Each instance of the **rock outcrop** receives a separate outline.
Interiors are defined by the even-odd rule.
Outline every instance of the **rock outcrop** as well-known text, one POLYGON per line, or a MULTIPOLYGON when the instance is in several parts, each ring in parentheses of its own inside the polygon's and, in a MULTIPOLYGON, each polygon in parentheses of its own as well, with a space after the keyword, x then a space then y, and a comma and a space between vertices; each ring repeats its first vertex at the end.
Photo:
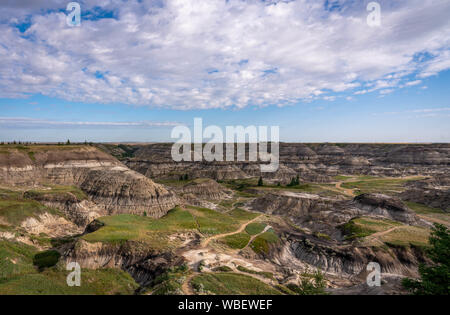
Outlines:
MULTIPOLYGON (((450 144, 326 144, 280 143, 280 168, 278 172, 272 173, 262 173, 263 177, 276 181, 287 182, 298 173, 304 181, 324 182, 332 180, 332 176, 343 174, 362 174, 378 176, 394 176, 425 175, 437 177, 450 177, 449 171, 450 159, 450 144)), ((160 143, 133 147, 133 156, 124 159, 124 163, 131 168, 151 178, 170 178, 174 179, 181 174, 189 174, 190 178, 237 179, 241 178, 259 176, 259 163, 251 162, 174 162, 171 157, 171 143, 163 144, 160 143)))
POLYGON ((340 200, 322 197, 313 194, 289 192, 282 192, 278 193, 268 193, 253 200, 249 205, 250 209, 269 214, 281 215, 300 227, 309 229, 315 232, 325 233, 331 237, 338 240, 342 239, 341 231, 338 226, 347 222, 354 217, 363 216, 391 219, 411 225, 428 225, 426 222, 417 217, 417 215, 404 205, 400 199, 380 194, 366 194, 360 195, 351 200, 340 200))
POLYGON ((177 187, 176 186, 175 191, 178 196, 192 198, 188 196, 194 196, 195 198, 207 200, 220 200, 228 197, 232 192, 227 190, 222 186, 215 181, 211 179, 196 179, 183 186, 177 187))
POLYGON ((78 241, 63 254, 64 258, 67 262, 76 261, 83 268, 93 269, 106 268, 114 268, 121 269, 128 272, 140 285, 145 286, 152 280, 159 275, 163 273, 168 269, 174 266, 179 266, 185 262, 184 258, 170 251, 157 251, 147 244, 142 242, 130 241, 118 244, 112 243, 91 243, 81 239, 78 241))
POLYGON ((408 208, 399 198, 389 196, 382 194, 362 194, 355 197, 353 201, 358 208, 365 212, 369 215, 374 216, 379 216, 401 222, 411 225, 417 225, 421 224, 421 220, 417 217, 415 213, 408 208))
POLYGON ((33 193, 33 191, 28 191, 24 193, 24 197, 26 198, 35 200, 48 207, 58 209, 63 212, 66 217, 72 222, 81 227, 84 227, 97 218, 109 214, 106 210, 99 207, 93 202, 91 200, 79 198, 71 192, 63 193, 33 193))
POLYGON ((21 227, 28 233, 33 235, 37 235, 44 234, 50 237, 61 237, 69 235, 79 234, 84 230, 71 222, 62 217, 58 216, 46 212, 41 214, 40 214, 38 218, 30 217, 25 220, 21 223, 21 227))
POLYGON ((428 262, 423 250, 415 247, 393 247, 389 248, 375 247, 366 247, 347 245, 338 245, 334 243, 320 242, 316 240, 312 241, 305 237, 297 237, 289 239, 285 249, 285 258, 293 256, 298 260, 321 269, 323 271, 338 274, 342 276, 355 276, 365 271, 366 267, 369 262, 378 262, 382 268, 382 273, 388 273, 411 276, 417 276, 417 268, 420 263, 428 262))
MULTIPOLYGON (((147 177, 129 169, 111 156, 92 146, 27 146, 16 148, 10 148, 0 154, 0 182, 7 185, 26 186, 43 184, 47 183, 65 185, 74 185, 84 190, 99 209, 98 214, 106 214, 125 213, 142 214, 146 212, 148 216, 160 217, 176 205, 177 200, 174 194, 170 192, 161 185, 155 183, 147 177)), ((89 217, 89 204, 78 205, 77 209, 88 214, 74 214, 73 217, 77 217, 76 222, 84 221, 81 217, 89 217)), ((71 209, 69 204, 67 211, 71 209)))
POLYGON ((408 201, 414 202, 426 205, 430 207, 441 209, 447 212, 450 212, 450 177, 441 177, 439 176, 432 179, 425 180, 412 182, 407 184, 407 190, 400 194, 400 196, 403 200, 408 201))

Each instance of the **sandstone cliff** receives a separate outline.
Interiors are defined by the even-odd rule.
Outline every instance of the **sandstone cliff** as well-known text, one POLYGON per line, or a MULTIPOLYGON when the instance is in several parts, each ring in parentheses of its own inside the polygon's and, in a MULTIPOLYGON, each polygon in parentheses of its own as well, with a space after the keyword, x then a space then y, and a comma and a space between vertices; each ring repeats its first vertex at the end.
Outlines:
MULTIPOLYGON (((73 185, 79 187, 87 193, 90 201, 94 202, 96 207, 86 202, 75 207, 75 211, 87 212, 87 214, 74 215, 78 223, 88 221, 82 218, 89 218, 89 212, 95 212, 99 215, 121 213, 143 214, 145 211, 149 216, 160 217, 176 205, 177 201, 175 195, 167 190, 161 185, 155 183, 148 178, 129 169, 111 156, 92 146, 62 146, 40 145, 38 146, 6 146, 0 152, 0 184, 5 185, 26 186, 48 184, 73 185)), ((74 201, 66 200, 63 207, 68 212, 74 209, 71 205, 74 201)), ((47 200, 48 203, 61 202, 56 200, 47 200)))
MULTIPOLYGON (((280 168, 277 172, 262 174, 265 178, 286 182, 297 174, 305 181, 322 182, 331 181, 332 176, 346 174, 362 174, 378 176, 395 176, 424 175, 449 178, 450 152, 450 144, 320 144, 280 143, 280 168)), ((259 176, 259 163, 249 162, 174 162, 171 157, 171 144, 153 144, 133 147, 131 156, 124 158, 124 163, 131 168, 151 178, 170 178, 174 179, 181 174, 189 174, 190 178, 236 179, 259 176)))

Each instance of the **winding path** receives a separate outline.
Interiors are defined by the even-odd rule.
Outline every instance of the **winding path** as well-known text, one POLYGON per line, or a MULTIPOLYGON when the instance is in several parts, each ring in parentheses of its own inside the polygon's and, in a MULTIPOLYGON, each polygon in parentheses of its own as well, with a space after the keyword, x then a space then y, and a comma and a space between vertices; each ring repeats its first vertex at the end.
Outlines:
POLYGON ((356 196, 354 192, 355 189, 342 188, 344 187, 340 186, 347 181, 340 181, 335 184, 336 185, 334 186, 346 195, 351 197, 355 197, 356 196))
POLYGON ((261 214, 249 221, 242 223, 239 228, 235 231, 227 233, 217 234, 209 237, 205 239, 201 242, 201 247, 203 248, 207 246, 210 242, 212 240, 217 239, 228 236, 240 233, 245 229, 247 225, 254 222, 262 216, 262 214, 261 214))

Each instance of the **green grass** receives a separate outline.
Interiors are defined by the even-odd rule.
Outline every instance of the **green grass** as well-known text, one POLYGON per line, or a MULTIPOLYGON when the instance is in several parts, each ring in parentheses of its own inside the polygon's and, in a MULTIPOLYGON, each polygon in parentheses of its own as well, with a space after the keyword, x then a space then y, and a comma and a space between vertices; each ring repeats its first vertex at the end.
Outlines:
POLYGON ((390 194, 398 192, 401 192, 405 190, 404 184, 410 181, 421 179, 423 177, 418 177, 413 179, 389 178, 373 178, 343 183, 340 187, 351 189, 358 189, 357 193, 381 193, 390 194))
POLYGON ((138 287, 138 285, 129 274, 123 271, 115 269, 102 269, 94 270, 82 269, 81 274, 81 286, 77 286, 69 287, 66 282, 66 278, 70 271, 50 269, 39 273, 29 273, 13 277, 0 283, 0 294, 5 295, 68 295, 72 294, 77 295, 115 295, 119 294, 128 295, 133 294, 138 287))
POLYGON ((155 219, 148 217, 126 214, 104 217, 96 219, 105 226, 92 233, 84 235, 82 238, 89 242, 121 243, 127 241, 143 241, 152 244, 155 249, 164 248, 171 245, 168 239, 168 235, 177 232, 182 232, 188 230, 194 230, 196 227, 195 222, 192 216, 189 212, 177 207, 171 210, 163 217, 159 219, 155 219))
POLYGON ((2 240, 0 238, 0 283, 4 282, 7 278, 23 274, 31 273, 36 271, 36 269, 33 265, 33 258, 37 250, 33 247, 22 243, 2 240))
POLYGON ((405 202, 406 205, 417 214, 422 215, 426 217, 431 221, 433 221, 433 219, 438 220, 437 222, 441 223, 446 222, 449 227, 450 225, 450 213, 448 213, 442 210, 437 208, 433 208, 422 204, 411 202, 405 202))
POLYGON ((437 208, 433 208, 425 205, 413 202, 406 201, 405 203, 410 209, 419 214, 445 214, 447 213, 442 210, 437 208))
POLYGON ((300 183, 299 185, 291 186, 272 184, 264 184, 264 186, 257 186, 258 178, 253 178, 251 179, 239 179, 233 180, 226 182, 225 186, 229 188, 234 190, 238 196, 244 193, 243 197, 257 197, 257 194, 251 194, 244 191, 247 188, 255 188, 259 190, 265 191, 270 190, 283 190, 297 192, 302 192, 316 194, 327 197, 333 197, 337 196, 342 195, 340 192, 327 188, 328 185, 331 189, 335 185, 328 184, 300 183))
POLYGON ((388 229, 401 224, 397 222, 389 220, 382 220, 362 217, 352 219, 348 222, 340 226, 340 228, 345 237, 346 240, 351 240, 368 236, 374 233, 384 231, 388 229))
POLYGON ((8 222, 14 225, 18 225, 27 218, 32 217, 37 218, 39 214, 47 212, 51 214, 62 215, 58 210, 51 208, 45 206, 36 201, 32 200, 10 199, 0 200, 0 217, 2 217, 8 222))
POLYGON ((315 236, 318 238, 329 240, 331 240, 331 238, 328 234, 319 232, 315 232, 317 233, 314 233, 314 237, 315 236))
POLYGON ((221 206, 225 208, 227 208, 231 209, 233 206, 234 202, 229 200, 224 200, 226 201, 222 201, 218 204, 221 206))
POLYGON ((343 181, 348 180, 354 178, 353 176, 352 176, 339 175, 335 176, 332 178, 338 181, 343 181))
POLYGON ((249 276, 235 273, 225 272, 227 273, 215 273, 201 274, 194 277, 191 281, 193 288, 200 292, 221 295, 280 295, 281 292, 259 280, 249 276))
POLYGON ((248 243, 250 240, 250 235, 246 233, 239 233, 231 235, 224 237, 219 240, 224 243, 231 248, 236 249, 241 249, 245 247, 248 243))
POLYGON ((379 236, 379 240, 390 246, 399 246, 406 247, 411 245, 420 247, 424 247, 428 246, 429 229, 413 226, 404 225, 398 222, 385 219, 382 220, 363 217, 353 219, 340 227, 344 234, 346 239, 349 240, 366 237, 378 232, 383 232, 395 227, 395 229, 386 234, 379 236))
POLYGON ((3 199, 18 199, 22 197, 22 193, 21 191, 17 191, 8 189, 0 188, 0 198, 3 199))
POLYGON ((259 235, 254 239, 250 245, 254 252, 258 254, 267 254, 269 253, 270 245, 279 242, 279 239, 272 229, 269 230, 259 235))
POLYGON ((266 226, 266 224, 264 223, 251 223, 247 225, 245 229, 246 232, 251 235, 256 235, 262 232, 266 226))
POLYGON ((228 266, 218 266, 220 267, 215 267, 213 270, 213 271, 218 272, 231 272, 234 270, 228 266))
POLYGON ((228 214, 221 213, 210 209, 205 208, 193 207, 188 207, 189 210, 194 217, 198 225, 199 230, 202 234, 207 235, 212 235, 224 233, 228 233, 236 230, 239 226, 240 222, 228 214))
POLYGON ((230 214, 221 213, 207 208, 190 207, 186 210, 176 207, 168 212, 165 216, 159 219, 155 219, 148 217, 125 214, 103 217, 98 219, 104 226, 92 233, 84 235, 82 238, 90 242, 102 242, 119 243, 132 240, 141 241, 145 241, 151 243, 157 248, 162 248, 171 245, 167 238, 170 234, 188 231, 197 230, 203 234, 208 235, 212 235, 234 231, 240 226, 240 219, 249 214, 241 211, 230 214))
POLYGON ((151 286, 152 295, 178 295, 183 294, 182 285, 185 281, 189 273, 189 269, 185 264, 180 266, 171 268, 164 273, 155 278, 152 283, 151 286))
POLYGON ((118 270, 112 269, 90 270, 82 270, 81 277, 81 287, 68 287, 66 281, 66 277, 71 272, 54 267, 39 272, 39 269, 33 265, 33 261, 40 266, 48 267, 56 263, 57 259, 54 251, 50 251, 43 253, 38 253, 34 247, 12 241, 0 240, 0 295, 43 294, 131 294, 139 287, 128 273, 118 270))
POLYGON ((250 269, 247 268, 243 266, 239 265, 238 267, 237 265, 237 269, 242 272, 258 275, 269 279, 273 279, 274 278, 273 273, 269 272, 257 271, 250 269))
MULTIPOLYGON (((170 179, 155 179, 154 181, 159 184, 162 184, 168 186, 175 187, 179 187, 184 186, 194 181, 189 179, 188 180, 170 179)), ((180 174, 178 175, 182 175, 184 174, 180 174)))
POLYGON ((388 245, 393 246, 409 247, 410 245, 423 248, 429 246, 429 240, 430 230, 425 228, 412 226, 403 226, 381 237, 381 241, 382 241, 388 245))
POLYGON ((226 213, 228 214, 235 219, 239 221, 249 221, 257 217, 259 214, 247 211, 239 208, 236 208, 226 213))
POLYGON ((58 195, 67 194, 69 193, 75 195, 75 197, 79 200, 84 200, 88 198, 85 192, 78 188, 79 187, 71 186, 53 185, 48 187, 51 189, 40 189, 28 190, 25 194, 27 197, 32 198, 36 196, 37 197, 41 195, 58 195))

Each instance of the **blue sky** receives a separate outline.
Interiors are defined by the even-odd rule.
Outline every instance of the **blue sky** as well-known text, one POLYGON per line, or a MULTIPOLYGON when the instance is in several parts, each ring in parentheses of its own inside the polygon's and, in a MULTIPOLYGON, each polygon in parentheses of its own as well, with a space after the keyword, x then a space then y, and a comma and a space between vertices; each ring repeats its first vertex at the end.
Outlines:
POLYGON ((369 27, 366 22, 365 1, 229 1, 203 0, 131 1, 123 2, 110 0, 101 8, 93 1, 80 1, 82 12, 82 26, 73 28, 66 25, 64 7, 55 1, 9 2, 0 6, 0 141, 119 141, 170 141, 170 130, 177 124, 192 125, 194 117, 202 117, 205 125, 256 125, 279 126, 281 141, 323 142, 450 142, 450 26, 448 15, 450 8, 448 1, 399 1, 394 4, 381 0, 381 27, 369 27))

